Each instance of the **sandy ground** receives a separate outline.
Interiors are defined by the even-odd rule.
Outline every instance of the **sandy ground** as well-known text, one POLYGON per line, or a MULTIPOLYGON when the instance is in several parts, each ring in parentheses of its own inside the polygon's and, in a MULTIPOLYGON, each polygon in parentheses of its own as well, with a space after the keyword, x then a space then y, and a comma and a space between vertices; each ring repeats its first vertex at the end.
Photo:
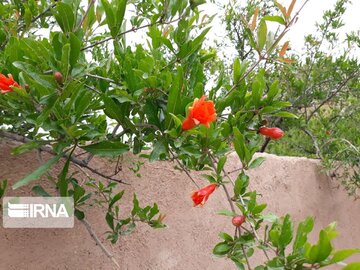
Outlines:
MULTIPOLYGON (((142 178, 138 178, 128 168, 135 159, 129 154, 124 160, 122 176, 131 186, 119 186, 119 190, 125 189, 122 211, 128 212, 133 192, 137 193, 141 205, 148 203, 157 202, 161 211, 167 215, 165 221, 169 228, 156 230, 140 224, 135 232, 129 236, 122 237, 116 245, 111 245, 105 238, 104 233, 107 229, 103 213, 99 208, 88 211, 86 215, 102 241, 115 256, 122 269, 136 270, 199 269, 215 270, 220 269, 235 269, 234 265, 228 260, 216 258, 211 255, 212 248, 218 241, 217 232, 222 231, 232 232, 231 218, 215 215, 216 211, 227 208, 225 196, 220 190, 216 191, 203 208, 193 208, 189 193, 196 188, 185 174, 173 169, 174 164, 167 162, 145 163, 141 170, 142 178)), ((301 158, 280 157, 265 154, 266 160, 261 167, 251 171, 251 187, 264 195, 261 200, 269 202, 267 211, 280 216, 290 212, 296 222, 312 214, 316 219, 315 231, 311 236, 313 242, 320 228, 333 221, 337 221, 340 235, 335 241, 335 247, 340 248, 360 247, 360 205, 358 201, 352 201, 337 185, 319 171, 318 161, 301 158)), ((104 254, 89 235, 82 223, 76 221, 74 229, 4 229, 0 224, 0 270, 28 269, 114 269, 113 264, 104 254)), ((36 151, 19 156, 11 156, 10 151, 14 144, 6 141, 0 141, 0 180, 5 178, 13 183, 38 167, 39 162, 36 151)), ((9 190, 7 196, 16 195, 22 196, 31 195, 29 191, 33 185, 40 183, 50 191, 50 186, 45 178, 28 186, 15 191, 9 190)), ((104 171, 112 170, 111 164, 106 160, 94 159, 91 164, 104 171)), ((229 171, 239 167, 239 162, 235 155, 229 155, 229 171)), ((196 179, 201 186, 208 184, 197 174, 196 179)), ((261 256, 256 256, 253 261, 261 264, 261 256)), ((52 171, 53 176, 59 172, 59 166, 52 171)), ((356 256, 352 261, 360 260, 360 256, 356 256)), ((340 267, 334 267, 329 269, 340 269, 340 267)), ((49 157, 43 155, 44 160, 49 157)))

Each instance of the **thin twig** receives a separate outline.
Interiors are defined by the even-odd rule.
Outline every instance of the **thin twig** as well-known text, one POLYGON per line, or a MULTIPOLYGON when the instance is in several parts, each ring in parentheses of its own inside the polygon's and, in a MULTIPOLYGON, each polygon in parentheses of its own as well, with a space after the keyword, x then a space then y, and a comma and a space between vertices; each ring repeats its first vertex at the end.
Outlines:
MULTIPOLYGON (((31 20, 32 24, 33 23, 36 21, 48 12, 58 4, 55 3, 53 4, 47 8, 42 12, 31 20)), ((27 24, 23 24, 19 26, 17 30, 18 31, 22 30, 22 28, 27 24)))
POLYGON ((116 83, 113 79, 97 75, 93 74, 88 74, 90 73, 86 74, 86 76, 93 78, 102 80, 112 83, 116 84, 116 83))
POLYGON ((116 137, 115 136, 118 130, 121 125, 118 123, 115 127, 112 132, 112 137, 116 137))
MULTIPOLYGON (((222 186, 226 195, 228 201, 232 211, 235 213, 235 209, 234 204, 231 198, 230 193, 229 193, 225 184, 222 185, 222 186)), ((216 173, 216 168, 213 160, 212 159, 211 154, 209 154, 209 158, 213 169, 216 173)), ((232 180, 230 181, 233 183, 235 183, 232 180)))
POLYGON ((245 168, 241 167, 236 169, 226 172, 228 173, 223 174, 225 175, 223 176, 228 177, 226 176, 236 172, 240 171, 244 169, 245 168))
POLYGON ((87 9, 84 14, 80 22, 76 28, 75 28, 74 32, 77 32, 80 28, 84 22, 87 16, 90 11, 90 10, 94 4, 96 0, 91 0, 91 1, 88 6, 87 9))
POLYGON ((249 270, 253 270, 252 269, 250 265, 249 260, 246 254, 245 249, 243 245, 241 245, 241 248, 243 252, 244 258, 245 256, 246 263, 248 267, 249 270))
POLYGON ((84 86, 89 89, 95 92, 100 95, 102 94, 100 91, 93 87, 85 84, 84 86))
POLYGON ((321 159, 321 153, 320 148, 317 141, 315 137, 310 131, 305 128, 300 129, 303 130, 305 134, 306 134, 310 137, 313 142, 314 146, 316 150, 316 154, 317 158, 321 159))
POLYGON ((174 160, 176 160, 178 164, 181 168, 187 175, 195 185, 198 189, 199 188, 201 187, 199 186, 191 175, 183 165, 178 159, 172 151, 171 150, 169 151, 171 155, 172 155, 174 160))
POLYGON ((119 264, 114 257, 114 255, 105 247, 97 236, 91 225, 88 221, 88 220, 84 218, 85 219, 80 220, 84 225, 90 235, 108 258, 110 258, 112 262, 116 265, 117 269, 121 269, 119 265, 119 264))
POLYGON ((357 76, 359 72, 360 71, 356 70, 344 81, 340 84, 336 90, 334 91, 314 109, 306 120, 308 122, 319 109, 334 97, 342 90, 342 88, 346 86, 349 81, 357 76))
MULTIPOLYGON (((179 18, 176 19, 168 22, 163 22, 162 19, 159 20, 154 23, 150 23, 139 27, 135 28, 134 27, 118 34, 116 38, 131 32, 135 32, 141 29, 153 26, 157 24, 170 24, 179 20, 181 19, 179 18)), ((98 41, 81 49, 81 51, 83 51, 89 49, 107 42, 115 38, 111 37, 108 37, 108 38, 98 41)))

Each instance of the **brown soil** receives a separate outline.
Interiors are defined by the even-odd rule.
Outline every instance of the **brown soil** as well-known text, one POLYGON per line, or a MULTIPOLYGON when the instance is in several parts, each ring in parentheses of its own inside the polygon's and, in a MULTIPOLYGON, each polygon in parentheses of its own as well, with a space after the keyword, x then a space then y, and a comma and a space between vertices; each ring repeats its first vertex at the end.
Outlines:
MULTIPOLYGON (((141 269, 156 270, 179 269, 206 269, 210 270, 225 269, 236 269, 230 261, 213 257, 210 251, 218 241, 217 232, 222 231, 234 232, 230 218, 216 215, 216 211, 228 208, 224 193, 219 190, 213 194, 203 208, 193 208, 189 193, 196 188, 185 174, 173 169, 174 163, 164 162, 145 163, 140 172, 142 177, 138 178, 128 168, 136 159, 129 154, 124 160, 122 176, 131 186, 118 186, 126 191, 123 201, 122 211, 126 213, 131 207, 130 203, 134 192, 136 192, 142 206, 148 203, 157 202, 162 213, 166 213, 165 222, 169 228, 156 230, 140 224, 132 235, 121 238, 118 244, 112 246, 106 239, 104 233, 107 229, 104 218, 104 214, 99 208, 87 211, 87 217, 102 241, 115 256, 122 269, 136 270, 141 269)), ((268 202, 268 211, 280 216, 290 212, 296 222, 312 214, 316 219, 315 232, 310 236, 313 242, 320 228, 327 225, 333 221, 337 221, 340 235, 335 241, 336 248, 360 247, 360 205, 358 201, 352 201, 341 188, 320 172, 318 161, 301 158, 280 157, 272 155, 264 155, 266 159, 262 166, 250 172, 252 188, 263 194, 262 200, 268 202)), ((0 269, 115 269, 113 264, 100 249, 89 235, 82 223, 76 221, 74 229, 5 229, 0 226, 0 269)), ((14 144, 6 141, 0 141, 0 180, 7 178, 12 184, 39 166, 38 156, 36 152, 27 153, 20 156, 11 156, 10 151, 14 144)), ((96 159, 91 164, 104 171, 111 171, 112 167, 109 161, 96 159)), ((16 195, 22 196, 31 195, 32 184, 28 187, 13 191, 9 188, 7 196, 16 195)), ((240 166, 239 162, 235 155, 230 155, 229 171, 240 166)), ((51 190, 51 186, 45 178, 40 181, 46 190, 51 190)), ((206 181, 197 174, 196 178, 200 185, 205 185, 206 181)), ((253 257, 253 262, 261 263, 261 255, 253 257)), ((60 165, 51 172, 55 176, 59 171, 60 165)), ((360 260, 360 256, 354 257, 352 261, 360 260)), ((44 161, 50 156, 43 154, 44 161)))

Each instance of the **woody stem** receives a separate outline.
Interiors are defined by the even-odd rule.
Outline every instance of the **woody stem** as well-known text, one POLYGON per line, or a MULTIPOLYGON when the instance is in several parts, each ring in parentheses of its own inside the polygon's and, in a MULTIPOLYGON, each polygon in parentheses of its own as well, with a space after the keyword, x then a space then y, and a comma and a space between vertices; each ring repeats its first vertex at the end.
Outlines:
MULTIPOLYGON (((235 213, 235 209, 233 201, 232 202, 231 197, 228 191, 226 186, 223 184, 222 186, 226 195, 228 201, 232 211, 235 213)), ((214 162, 210 153, 208 155, 211 162, 212 167, 215 172, 216 172, 216 168, 214 162)))

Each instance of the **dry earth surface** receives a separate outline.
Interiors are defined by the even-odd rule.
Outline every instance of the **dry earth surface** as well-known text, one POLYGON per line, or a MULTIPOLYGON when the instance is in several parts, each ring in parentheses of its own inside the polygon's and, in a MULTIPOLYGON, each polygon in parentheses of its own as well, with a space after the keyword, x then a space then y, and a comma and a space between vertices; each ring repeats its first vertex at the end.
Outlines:
MULTIPOLYGON (((115 256, 122 269, 166 270, 171 269, 181 270, 202 269, 210 270, 225 269, 234 269, 233 264, 228 260, 216 258, 211 255, 212 248, 218 241, 217 232, 222 231, 233 232, 230 218, 216 215, 216 211, 227 208, 227 202, 224 194, 219 190, 213 194, 203 208, 193 208, 189 195, 195 187, 185 174, 173 168, 175 164, 168 162, 145 163, 141 170, 141 179, 128 169, 137 158, 128 154, 124 160, 121 175, 131 186, 119 186, 119 190, 126 189, 121 210, 128 213, 133 193, 137 193, 141 205, 148 203, 157 202, 162 213, 166 213, 165 222, 169 228, 155 230, 141 223, 132 235, 121 238, 117 245, 112 246, 107 240, 104 233, 107 229, 103 211, 97 208, 86 211, 87 217, 102 241, 115 256)), ((310 215, 316 217, 316 226, 310 240, 314 241, 320 228, 325 226, 333 221, 337 221, 340 235, 335 241, 336 248, 360 247, 360 205, 358 201, 352 201, 340 187, 321 172, 318 161, 304 158, 282 157, 264 154, 266 160, 261 167, 250 171, 252 188, 263 194, 260 200, 268 202, 268 211, 280 216, 291 212, 294 220, 298 221, 310 215)), ((0 225, 0 270, 25 269, 115 269, 113 264, 104 254, 89 235, 82 223, 76 221, 74 229, 5 229, 0 225)), ((17 156, 10 155, 10 150, 15 144, 8 141, 0 141, 0 179, 8 179, 12 184, 37 168, 39 164, 38 155, 36 151, 17 156)), ((9 189, 7 195, 34 196, 30 191, 32 186, 40 183, 47 190, 54 193, 54 189, 45 178, 15 191, 9 189)), ((90 164, 105 172, 112 172, 113 166, 109 160, 93 159, 90 164)), ((228 172, 240 166, 237 156, 230 154, 228 172)), ((196 173, 196 179, 201 186, 207 183, 196 173)), ((55 176, 62 166, 57 166, 50 172, 55 176)), ((252 259, 259 264, 262 258, 260 254, 252 259)), ((44 160, 50 157, 45 154, 41 154, 44 160)), ((351 261, 360 261, 359 255, 351 261)), ((340 266, 326 269, 340 269, 340 266)))

